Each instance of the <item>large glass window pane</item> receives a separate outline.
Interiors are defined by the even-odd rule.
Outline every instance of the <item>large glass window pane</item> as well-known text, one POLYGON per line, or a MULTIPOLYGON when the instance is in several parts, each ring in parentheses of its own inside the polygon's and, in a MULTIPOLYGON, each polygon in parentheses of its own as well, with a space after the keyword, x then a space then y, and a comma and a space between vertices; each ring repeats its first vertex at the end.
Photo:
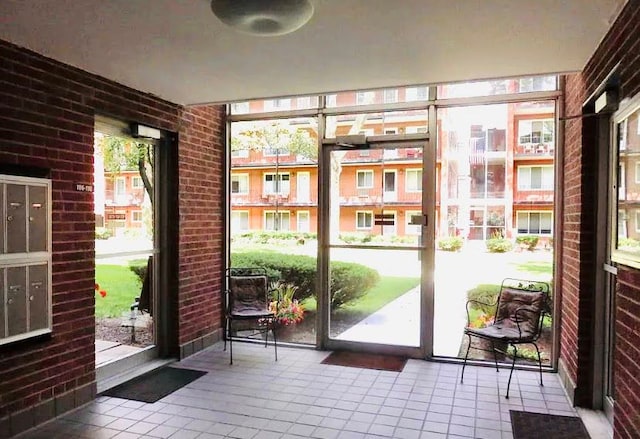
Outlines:
POLYGON ((266 113, 280 111, 296 110, 317 108, 318 104, 318 96, 299 96, 298 97, 288 98, 279 98, 259 100, 240 102, 230 104, 231 114, 236 115, 260 113, 266 113))
POLYGON ((326 101, 326 106, 329 108, 378 104, 385 104, 400 102, 426 101, 428 98, 428 86, 412 86, 410 87, 403 87, 383 89, 369 90, 351 91, 328 95, 326 101))
POLYGON ((417 110, 413 111, 380 112, 372 113, 362 113, 327 117, 326 138, 334 138, 341 135, 351 135, 356 134, 377 135, 426 133, 428 125, 427 110, 417 110))
POLYGON ((556 76, 543 76, 539 77, 532 77, 469 82, 441 85, 437 87, 438 99, 450 98, 464 98, 519 93, 547 91, 555 90, 557 86, 556 76))

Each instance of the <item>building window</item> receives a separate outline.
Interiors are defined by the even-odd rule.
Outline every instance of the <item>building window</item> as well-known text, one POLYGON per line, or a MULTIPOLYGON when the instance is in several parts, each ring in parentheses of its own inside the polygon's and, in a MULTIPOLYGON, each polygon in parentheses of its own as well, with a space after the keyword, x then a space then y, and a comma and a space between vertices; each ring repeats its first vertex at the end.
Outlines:
POLYGON ((247 102, 240 102, 232 103, 231 106, 231 113, 234 114, 245 114, 249 113, 250 109, 250 104, 247 100, 247 102))
POLYGON ((231 174, 231 194, 243 194, 245 195, 249 193, 249 174, 231 174))
POLYGON ((296 108, 299 109, 307 109, 312 107, 311 102, 311 97, 309 96, 306 96, 302 97, 298 97, 296 100, 296 108))
POLYGON ((287 148, 264 148, 263 151, 263 156, 268 157, 283 156, 287 156, 291 153, 290 152, 287 148))
POLYGON ((117 177, 114 182, 114 195, 116 204, 126 204, 126 181, 124 177, 117 177))
POLYGON ((553 165, 548 166, 518 166, 518 190, 553 190, 554 184, 554 178, 553 165))
POLYGON ((356 92, 356 104, 359 105, 363 105, 370 104, 374 103, 374 99, 375 93, 372 91, 360 91, 356 92))
POLYGON ((232 150, 231 153, 231 157, 234 158, 248 158, 249 156, 249 150, 247 149, 239 149, 237 150, 232 150))
POLYGON ((249 211, 232 211, 230 219, 230 229, 232 234, 249 230, 249 211))
POLYGON ((268 211, 264 213, 264 230, 269 231, 290 231, 290 214, 288 211, 278 212, 272 212, 268 211))
POLYGON ((283 111, 290 110, 291 106, 291 99, 288 98, 284 99, 273 99, 264 101, 264 111, 283 111))
POLYGON ((557 89, 556 81, 556 76, 538 76, 536 77, 528 77, 519 79, 519 91, 524 93, 525 92, 550 91, 557 89))
POLYGON ((422 191, 422 169, 406 169, 406 192, 418 192, 422 191))
POLYGON ((551 234, 552 228, 552 212, 517 212, 517 230, 518 234, 549 235, 551 234))
POLYGON ((264 188, 263 193, 266 195, 276 194, 285 196, 289 194, 290 190, 290 177, 288 173, 280 173, 276 175, 275 173, 264 174, 264 188))
POLYGON ((405 212, 406 221, 405 228, 405 235, 421 235, 421 227, 420 223, 416 224, 412 224, 412 217, 420 217, 420 222, 422 219, 422 211, 413 211, 409 210, 405 212))
POLYGON ((423 133, 427 133, 427 127, 407 126, 405 129, 405 133, 408 134, 423 133))
POLYGON ((132 211, 132 222, 137 223, 143 222, 142 221, 142 211, 138 211, 132 211))
POLYGON ((373 188, 373 179, 374 175, 373 170, 358 170, 356 173, 357 189, 368 189, 373 188))
POLYGON ((300 232, 308 233, 310 230, 310 215, 309 211, 298 211, 297 214, 297 231, 300 232))
POLYGON ((551 119, 547 119, 543 120, 520 120, 518 127, 519 142, 521 145, 530 144, 552 143, 554 140, 554 121, 551 119))
POLYGON ((428 99, 428 88, 425 86, 418 87, 406 87, 406 101, 420 101, 428 99))
POLYGON ((141 177, 137 176, 133 176, 132 179, 132 188, 135 189, 139 189, 143 188, 143 181, 141 177))
POLYGON ((398 90, 396 89, 385 89, 383 93, 384 93, 383 97, 384 101, 384 103, 394 103, 398 102, 398 90))
POLYGON ((356 229, 371 229, 373 222, 373 213, 370 211, 356 211, 356 229))

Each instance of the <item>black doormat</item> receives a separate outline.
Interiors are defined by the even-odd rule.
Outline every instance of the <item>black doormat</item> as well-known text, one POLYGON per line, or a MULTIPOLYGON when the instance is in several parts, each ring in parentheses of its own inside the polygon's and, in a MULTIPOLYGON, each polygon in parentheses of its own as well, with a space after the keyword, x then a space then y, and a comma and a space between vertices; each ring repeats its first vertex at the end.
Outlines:
POLYGON ((514 439, 536 439, 540 438, 551 439, 591 439, 580 417, 562 416, 511 410, 510 413, 514 439))
POLYGON ((400 372, 402 372, 408 358, 395 356, 343 351, 334 351, 322 361, 322 364, 326 364, 362 368, 400 372))
POLYGON ((100 395, 151 403, 155 402, 202 376, 206 374, 206 372, 196 370, 168 367, 164 367, 145 374, 119 385, 104 392, 100 395))

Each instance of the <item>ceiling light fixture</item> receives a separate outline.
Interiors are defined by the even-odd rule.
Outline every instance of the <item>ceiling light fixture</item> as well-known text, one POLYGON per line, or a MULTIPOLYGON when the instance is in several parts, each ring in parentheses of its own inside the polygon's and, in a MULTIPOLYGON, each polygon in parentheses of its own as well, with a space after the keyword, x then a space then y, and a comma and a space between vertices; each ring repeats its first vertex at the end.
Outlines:
POLYGON ((298 29, 308 22, 313 14, 314 10, 311 0, 211 0, 211 8, 214 14, 225 24, 240 32, 258 36, 276 36, 290 33, 298 29))

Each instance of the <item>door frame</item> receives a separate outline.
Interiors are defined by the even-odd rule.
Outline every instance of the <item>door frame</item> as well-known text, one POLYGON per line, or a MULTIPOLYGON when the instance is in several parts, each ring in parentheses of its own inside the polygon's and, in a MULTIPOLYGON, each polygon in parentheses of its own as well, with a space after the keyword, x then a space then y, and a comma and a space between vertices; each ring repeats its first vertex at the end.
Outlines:
MULTIPOLYGON (((321 154, 318 217, 318 265, 319 271, 317 291, 324 293, 318 294, 317 333, 317 345, 320 349, 337 350, 345 350, 400 355, 416 358, 432 357, 433 347, 433 305, 434 282, 433 271, 435 256, 435 193, 436 153, 428 134, 399 135, 367 136, 365 145, 345 145, 334 139, 324 139, 321 154), (399 148, 412 146, 423 148, 422 165, 423 174, 422 211, 425 216, 425 224, 421 227, 422 231, 420 244, 414 247, 385 245, 360 246, 356 245, 342 246, 330 243, 331 152, 336 151, 344 151, 399 148), (420 300, 420 314, 419 347, 400 346, 333 339, 329 337, 329 326, 330 306, 328 293, 330 282, 329 265, 331 248, 366 248, 374 251, 383 249, 418 250, 421 263, 420 300)), ((430 128, 435 129, 435 107, 431 106, 429 112, 430 128)))

